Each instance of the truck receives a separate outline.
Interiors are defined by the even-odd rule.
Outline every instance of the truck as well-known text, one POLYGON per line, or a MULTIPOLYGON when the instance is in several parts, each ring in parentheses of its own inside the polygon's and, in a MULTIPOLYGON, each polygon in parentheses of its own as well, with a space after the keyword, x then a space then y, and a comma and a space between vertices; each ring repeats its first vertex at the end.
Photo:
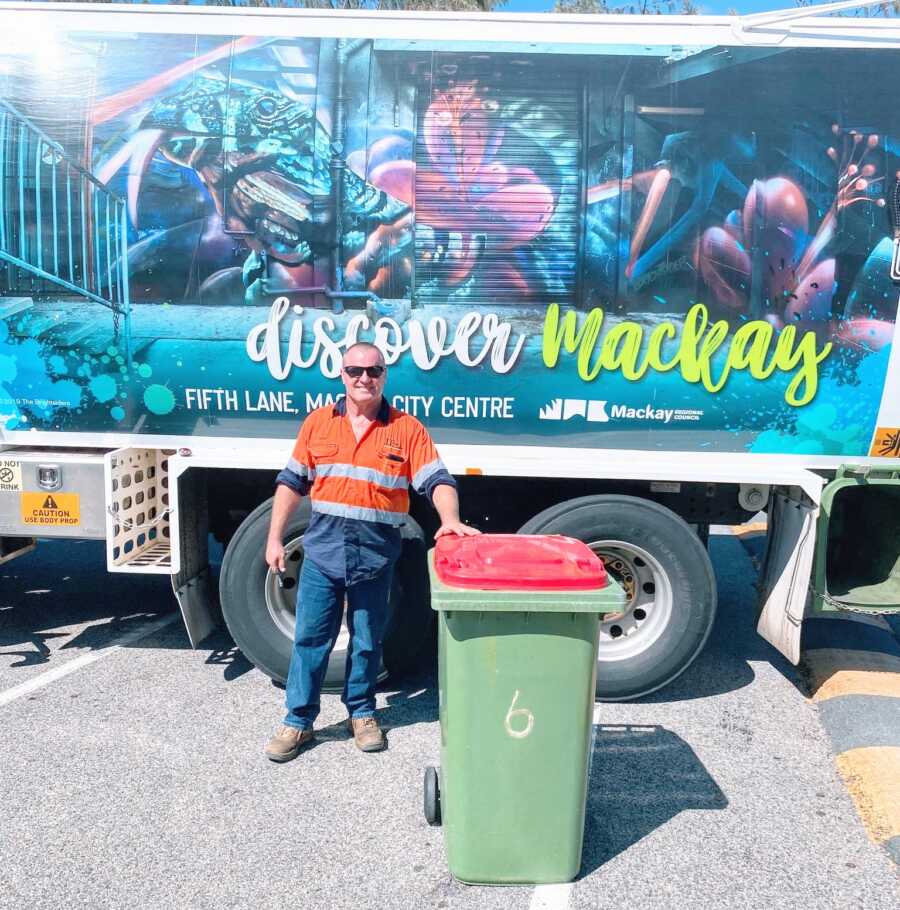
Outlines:
MULTIPOLYGON (((0 555, 8 560, 51 538, 103 539, 109 572, 167 574, 194 647, 222 621, 250 662, 277 681, 287 673, 308 510, 301 506, 285 531, 289 570, 280 586, 262 559, 275 477, 306 414, 336 401, 341 353, 356 340, 374 341, 386 355, 389 401, 425 423, 460 487, 464 519, 489 532, 563 534, 587 542, 628 594, 627 607, 601 621, 597 696, 610 701, 640 697, 672 683, 703 649, 715 618, 718 592, 707 548, 710 524, 740 524, 765 511, 768 531, 759 582, 758 632, 796 664, 804 615, 834 611, 889 612, 900 609, 900 360, 897 352, 900 120, 894 98, 898 22, 830 16, 848 3, 740 17, 462 14, 0 2, 0 555), (216 540, 225 548, 220 568, 209 554, 216 540)), ((433 635, 425 557, 436 522, 427 504, 414 501, 392 590, 384 672, 400 674, 427 655, 433 635)), ((342 685, 344 633, 332 658, 326 685, 342 685)))

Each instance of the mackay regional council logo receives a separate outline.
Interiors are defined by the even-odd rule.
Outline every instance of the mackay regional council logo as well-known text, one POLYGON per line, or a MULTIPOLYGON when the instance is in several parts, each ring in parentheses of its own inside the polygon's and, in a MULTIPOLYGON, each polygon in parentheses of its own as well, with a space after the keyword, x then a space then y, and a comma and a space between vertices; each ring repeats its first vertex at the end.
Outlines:
POLYGON ((539 420, 564 421, 579 417, 590 423, 605 423, 618 420, 633 421, 648 421, 668 424, 674 421, 699 421, 704 413, 702 409, 677 409, 654 406, 648 403, 637 407, 623 404, 611 404, 606 400, 555 398, 539 410, 539 420))

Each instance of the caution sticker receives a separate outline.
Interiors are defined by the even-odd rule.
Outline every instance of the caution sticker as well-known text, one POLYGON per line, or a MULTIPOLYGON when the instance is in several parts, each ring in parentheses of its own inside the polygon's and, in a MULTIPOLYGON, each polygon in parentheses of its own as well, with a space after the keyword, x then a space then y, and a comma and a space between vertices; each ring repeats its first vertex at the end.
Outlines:
POLYGON ((21 519, 24 524, 40 526, 65 526, 78 525, 80 521, 80 498, 78 494, 70 493, 22 493, 21 498, 21 519))
POLYGON ((884 457, 895 458, 900 457, 900 428, 888 428, 878 427, 871 446, 869 455, 872 457, 884 457))
POLYGON ((21 463, 18 461, 0 459, 0 492, 20 492, 22 488, 22 476, 21 463))

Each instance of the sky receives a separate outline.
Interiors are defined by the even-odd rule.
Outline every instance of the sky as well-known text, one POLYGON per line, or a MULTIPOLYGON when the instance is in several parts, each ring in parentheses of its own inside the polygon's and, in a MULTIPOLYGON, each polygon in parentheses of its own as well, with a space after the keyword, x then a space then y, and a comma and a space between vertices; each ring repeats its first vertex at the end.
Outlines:
MULTIPOLYGON (((794 4, 791 0, 697 0, 702 12, 711 15, 726 14, 729 9, 735 9, 741 14, 788 8, 793 8, 794 4)), ((554 0, 508 0, 507 4, 500 10, 504 12, 543 12, 550 11, 554 5, 554 0)), ((623 5, 627 0, 622 0, 623 5)))

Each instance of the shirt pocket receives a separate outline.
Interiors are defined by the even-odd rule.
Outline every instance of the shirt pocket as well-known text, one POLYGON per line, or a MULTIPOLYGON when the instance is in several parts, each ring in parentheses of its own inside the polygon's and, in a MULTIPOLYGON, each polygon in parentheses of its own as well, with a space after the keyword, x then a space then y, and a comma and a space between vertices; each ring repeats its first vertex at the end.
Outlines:
POLYGON ((409 461, 408 454, 401 448, 397 446, 386 444, 380 450, 378 454, 378 462, 380 471, 390 477, 398 477, 407 476, 409 461))
POLYGON ((337 443, 319 442, 310 444, 309 449, 314 465, 333 463, 336 459, 339 447, 337 443))

